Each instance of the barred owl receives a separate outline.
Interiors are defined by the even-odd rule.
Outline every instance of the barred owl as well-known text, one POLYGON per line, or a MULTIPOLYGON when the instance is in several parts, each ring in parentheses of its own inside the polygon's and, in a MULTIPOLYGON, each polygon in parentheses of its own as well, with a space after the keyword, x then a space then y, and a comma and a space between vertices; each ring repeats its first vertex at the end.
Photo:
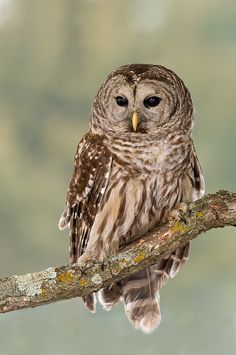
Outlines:
MULTIPOLYGON (((68 226, 70 230, 70 263, 76 263, 82 257, 102 260, 109 255, 117 253, 120 244, 128 243, 144 235, 155 227, 167 221, 169 214, 182 202, 186 203, 201 198, 204 193, 204 181, 200 165, 196 154, 191 136, 193 124, 193 107, 190 94, 183 82, 174 72, 160 65, 133 64, 123 66, 113 71, 102 85, 97 94, 92 108, 89 131, 79 143, 74 162, 74 172, 67 191, 66 206, 59 222, 59 228, 63 229, 68 226)), ((121 281, 113 283, 98 293, 98 298, 104 309, 109 310, 119 301, 123 302, 126 315, 135 327, 147 333, 152 332, 159 324, 161 319, 159 290, 169 278, 174 277, 188 258, 189 250, 189 242, 149 268, 133 274, 121 281)), ((91 294, 83 299, 86 307, 94 313, 96 306, 96 294, 91 294)))

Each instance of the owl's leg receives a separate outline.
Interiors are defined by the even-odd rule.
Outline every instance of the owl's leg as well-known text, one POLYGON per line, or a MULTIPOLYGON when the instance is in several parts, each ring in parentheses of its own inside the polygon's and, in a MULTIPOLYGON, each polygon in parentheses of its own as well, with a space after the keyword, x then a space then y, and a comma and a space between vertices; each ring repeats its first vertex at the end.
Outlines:
POLYGON ((107 257, 116 255, 118 253, 119 249, 119 241, 115 239, 110 239, 112 240, 108 241, 105 240, 103 247, 100 252, 99 259, 100 261, 104 261, 107 257))
POLYGON ((168 220, 176 219, 176 220, 184 222, 186 225, 186 215, 189 211, 189 206, 185 202, 181 202, 177 207, 177 208, 171 211, 170 212, 168 216, 168 220))
POLYGON ((105 238, 101 236, 96 240, 92 243, 88 243, 88 244, 83 254, 79 257, 78 262, 86 263, 89 260, 101 261, 102 263, 107 257, 118 254, 119 248, 119 240, 111 235, 109 238, 109 236, 105 238))
POLYGON ((77 261, 78 265, 84 266, 84 264, 85 264, 92 259, 92 256, 90 251, 88 250, 89 251, 84 250, 86 251, 80 256, 79 257, 77 261))

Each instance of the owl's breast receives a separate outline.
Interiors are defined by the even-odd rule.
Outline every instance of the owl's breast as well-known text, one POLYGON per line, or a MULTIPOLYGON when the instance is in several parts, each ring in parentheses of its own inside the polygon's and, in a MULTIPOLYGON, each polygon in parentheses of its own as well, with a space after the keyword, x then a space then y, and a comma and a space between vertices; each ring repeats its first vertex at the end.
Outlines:
POLYGON ((108 184, 104 193, 103 198, 96 215, 91 229, 88 247, 94 250, 100 250, 99 254, 105 256, 118 251, 119 245, 127 243, 145 234, 159 224, 166 221, 171 210, 175 208, 181 201, 188 201, 191 187, 189 182, 182 184, 187 174, 190 164, 191 140, 185 144, 178 139, 175 144, 170 144, 170 140, 159 139, 148 142, 142 141, 131 142, 127 141, 122 143, 118 141, 113 141, 109 148, 113 157, 112 162, 112 167, 108 184))
POLYGON ((91 231, 89 244, 95 246, 100 241, 102 252, 107 255, 118 250, 120 244, 127 243, 143 235, 160 223, 165 222, 171 209, 178 203, 179 199, 178 182, 171 181, 171 183, 168 183, 168 177, 164 174, 156 172, 154 173, 130 174, 129 177, 125 174, 118 167, 114 167, 101 205, 94 221, 91 231))
POLYGON ((118 238, 124 238, 129 241, 140 237, 152 229, 160 223, 164 223, 167 219, 170 211, 179 203, 181 195, 179 187, 179 179, 175 179, 162 173, 155 172, 139 178, 137 177, 127 182, 124 192, 125 210, 125 223, 123 223, 123 229, 118 238))
POLYGON ((108 144, 110 150, 114 157, 114 165, 120 169, 124 175, 130 175, 156 174, 168 175, 175 174, 175 176, 182 173, 188 166, 190 159, 189 159, 192 149, 192 142, 189 136, 184 135, 175 137, 171 135, 166 136, 163 132, 163 136, 157 137, 146 137, 139 138, 131 136, 130 139, 124 142, 122 139, 117 138, 108 144))

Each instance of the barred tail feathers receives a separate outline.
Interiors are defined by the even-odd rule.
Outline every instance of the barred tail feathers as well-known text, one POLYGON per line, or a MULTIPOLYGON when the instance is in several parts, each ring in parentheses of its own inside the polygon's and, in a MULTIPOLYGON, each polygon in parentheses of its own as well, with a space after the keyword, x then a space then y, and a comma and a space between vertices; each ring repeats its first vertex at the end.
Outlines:
POLYGON ((146 333, 151 333, 159 325, 161 320, 160 305, 160 299, 159 292, 157 287, 156 278, 155 272, 150 268, 141 271, 136 273, 125 279, 123 286, 123 300, 125 312, 129 320, 133 323, 134 327, 139 329, 146 333))
POLYGON ((121 282, 116 282, 118 283, 114 283, 103 289, 98 292, 98 299, 104 310, 110 311, 114 305, 118 303, 121 300, 122 296, 122 287, 121 282))
POLYGON ((84 303, 84 305, 91 313, 95 313, 96 311, 96 304, 97 302, 95 293, 92 293, 82 298, 84 303))

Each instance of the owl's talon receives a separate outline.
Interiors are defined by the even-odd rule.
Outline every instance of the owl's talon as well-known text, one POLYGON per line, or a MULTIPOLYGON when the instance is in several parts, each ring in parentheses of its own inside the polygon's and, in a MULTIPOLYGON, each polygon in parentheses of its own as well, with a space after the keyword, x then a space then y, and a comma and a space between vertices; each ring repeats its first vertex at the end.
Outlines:
POLYGON ((101 262, 101 270, 103 271, 105 267, 105 261, 103 259, 101 262))
POLYGON ((86 263, 87 265, 87 262, 91 260, 91 254, 90 252, 86 252, 80 256, 77 261, 77 263, 78 265, 83 267, 86 263))
POLYGON ((173 210, 169 213, 168 220, 177 219, 175 220, 181 221, 185 224, 187 224, 187 219, 183 215, 190 211, 188 205, 186 203, 182 202, 181 202, 178 207, 178 209, 173 210))

